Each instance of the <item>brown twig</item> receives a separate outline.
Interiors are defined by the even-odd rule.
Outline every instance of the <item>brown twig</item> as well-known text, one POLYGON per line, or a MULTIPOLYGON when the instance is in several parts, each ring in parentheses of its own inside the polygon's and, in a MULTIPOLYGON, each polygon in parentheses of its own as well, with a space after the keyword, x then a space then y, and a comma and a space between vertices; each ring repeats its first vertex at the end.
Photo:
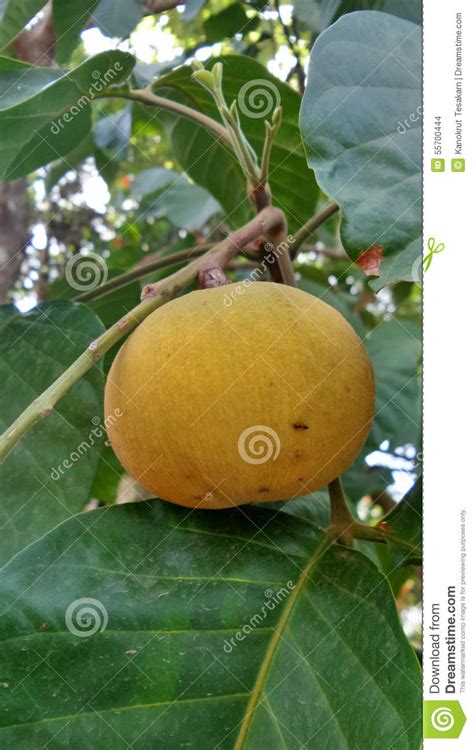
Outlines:
POLYGON ((291 247, 291 256, 294 258, 299 249, 312 233, 321 225, 339 210, 339 206, 336 202, 332 201, 320 211, 307 221, 294 235, 291 247))

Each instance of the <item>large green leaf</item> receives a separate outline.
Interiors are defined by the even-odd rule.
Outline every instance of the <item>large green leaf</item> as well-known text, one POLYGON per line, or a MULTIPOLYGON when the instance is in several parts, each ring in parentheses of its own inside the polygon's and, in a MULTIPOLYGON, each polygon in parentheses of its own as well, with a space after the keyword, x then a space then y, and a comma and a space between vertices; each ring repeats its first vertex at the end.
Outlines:
POLYGON ((307 86, 302 105, 301 126, 309 162, 315 171, 320 185, 343 209, 342 238, 344 246, 351 258, 356 260, 362 252, 373 246, 384 248, 380 278, 372 283, 375 288, 413 278, 413 266, 421 252, 421 182, 420 175, 421 153, 421 44, 419 27, 406 20, 378 12, 357 12, 342 17, 317 39, 312 51, 307 86), (411 116, 415 119, 406 127, 402 124, 411 116))
POLYGON ((7 109, 35 95, 40 89, 49 85, 58 79, 60 75, 59 71, 53 69, 42 67, 35 67, 29 64, 8 57, 0 56, 0 111, 7 109))
POLYGON ((418 750, 421 739, 419 665, 402 631, 388 584, 368 559, 355 551, 335 546, 324 549, 325 536, 315 525, 297 518, 260 509, 194 513, 156 500, 84 514, 66 522, 15 558, 3 571, 0 596, 3 612, 2 680, 9 686, 0 695, 9 708, 2 712, 1 744, 7 750, 24 746, 82 747, 87 736, 105 750, 120 747, 146 748, 299 749, 371 747, 418 750))
MULTIPOLYGON (((0 144, 0 179, 9 180, 27 174, 37 168, 71 151, 90 129, 90 103, 106 85, 120 82, 130 74, 135 61, 130 54, 118 51, 107 51, 90 58, 70 72, 48 71, 27 66, 22 72, 22 84, 15 94, 15 102, 11 102, 10 96, 0 99, 0 127, 2 131, 2 140, 0 144)), ((19 69, 5 71, 0 60, 0 84, 3 90, 8 85, 10 93, 12 83, 3 79, 2 70, 8 75, 19 74, 19 69)))
POLYGON ((377 10, 407 19, 416 23, 421 23, 421 0, 295 0, 294 6, 296 18, 313 31, 320 33, 337 20, 337 18, 346 13, 365 10, 377 10))
POLYGON ((98 27, 103 34, 109 37, 128 37, 143 17, 143 6, 139 0, 100 0, 92 16, 92 20, 98 27))
MULTIPOLYGON (((274 77, 258 62, 250 58, 234 55, 222 58, 224 65, 224 93, 228 103, 237 100, 242 127, 257 154, 261 154, 265 132, 264 120, 271 118, 272 107, 280 102, 283 109, 283 122, 274 144, 270 167, 270 183, 275 204, 285 210, 291 231, 297 228, 314 212, 318 191, 313 175, 307 166, 298 126, 300 96, 291 88, 274 77), (260 116, 267 111, 266 117, 260 116)), ((219 144, 214 137, 193 122, 160 112, 160 117, 166 117, 175 154, 194 181, 207 189, 220 203, 228 215, 227 220, 233 226, 238 226, 249 218, 250 209, 246 196, 246 184, 240 168, 226 149, 219 144)), ((159 93, 182 101, 215 119, 221 120, 209 93, 192 79, 190 66, 185 66, 160 79, 159 93)))
POLYGON ((53 18, 53 22, 56 40, 55 45, 55 56, 57 63, 62 64, 68 61, 78 42, 80 37, 80 33, 86 25, 90 18, 90 15, 100 0, 52 0, 53 18))
MULTIPOLYGON (((71 515, 80 511, 88 500, 105 437, 97 437, 91 432, 98 427, 102 413, 103 373, 98 365, 73 387, 66 398, 60 400, 51 414, 35 426, 16 447, 0 467, 0 485, 2 489, 0 508, 2 523, 0 550, 2 563, 13 554, 71 515)), ((4 431, 31 401, 43 392, 104 329, 98 319, 87 307, 68 301, 44 302, 28 314, 9 317, 0 330, 0 357, 1 403, 0 432, 4 431)))
POLYGON ((374 450, 385 440, 389 439, 392 449, 410 443, 419 447, 421 431, 420 423, 421 417, 421 388, 419 370, 421 351, 420 328, 413 322, 394 318, 390 321, 383 322, 372 332, 368 334, 365 343, 374 368, 376 384, 376 406, 373 427, 366 446, 374 450))

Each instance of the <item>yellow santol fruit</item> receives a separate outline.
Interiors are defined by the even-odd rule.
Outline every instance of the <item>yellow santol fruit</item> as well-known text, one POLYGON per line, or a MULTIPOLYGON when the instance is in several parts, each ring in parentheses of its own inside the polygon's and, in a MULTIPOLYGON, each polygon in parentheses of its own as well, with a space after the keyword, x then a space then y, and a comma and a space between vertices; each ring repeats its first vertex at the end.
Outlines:
POLYGON ((146 318, 120 349, 107 378, 105 402, 109 439, 127 471, 158 497, 187 507, 222 508, 248 503, 286 499, 310 493, 330 483, 353 463, 366 439, 374 412, 374 383, 371 365, 364 347, 354 330, 334 308, 301 290, 268 282, 242 283, 192 292, 165 305, 146 318))

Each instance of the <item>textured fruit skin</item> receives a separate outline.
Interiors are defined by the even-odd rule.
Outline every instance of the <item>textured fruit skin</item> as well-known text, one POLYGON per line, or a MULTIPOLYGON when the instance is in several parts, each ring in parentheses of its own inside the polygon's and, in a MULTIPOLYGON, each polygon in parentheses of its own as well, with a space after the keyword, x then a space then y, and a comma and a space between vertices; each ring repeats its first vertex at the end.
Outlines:
POLYGON ((119 351, 108 376, 105 395, 105 415, 123 414, 109 421, 108 433, 114 449, 128 472, 159 498, 189 507, 222 508, 249 503, 285 499, 308 494, 328 484, 352 464, 368 436, 374 409, 374 384, 372 370, 365 348, 353 329, 333 307, 300 290, 268 282, 242 283, 196 291, 174 300, 152 313, 133 333, 119 351), (265 440, 251 441, 253 434, 266 436, 265 440))

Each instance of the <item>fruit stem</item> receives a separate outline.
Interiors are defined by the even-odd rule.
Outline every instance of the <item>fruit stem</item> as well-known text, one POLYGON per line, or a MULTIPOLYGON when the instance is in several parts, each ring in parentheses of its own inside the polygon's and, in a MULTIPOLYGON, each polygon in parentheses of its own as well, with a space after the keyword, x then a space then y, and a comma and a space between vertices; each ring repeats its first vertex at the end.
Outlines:
POLYGON ((357 523, 347 503, 340 478, 339 477, 328 484, 331 513, 331 524, 328 529, 333 531, 340 542, 345 545, 351 547, 353 546, 353 526, 357 523))
POLYGON ((336 478, 328 485, 331 510, 331 524, 326 530, 334 535, 342 544, 352 547, 354 539, 379 543, 393 543, 413 554, 419 554, 418 548, 411 543, 379 525, 375 527, 360 523, 353 515, 348 505, 340 478, 336 478))
POLYGON ((35 399, 5 431, 0 438, 0 463, 4 460, 19 441, 36 423, 49 414, 62 396, 117 342, 136 328, 148 315, 171 299, 195 280, 204 262, 223 267, 241 250, 259 237, 281 232, 287 226, 283 213, 275 207, 268 207, 261 212, 245 225, 215 245, 203 255, 164 279, 145 287, 142 293, 142 301, 88 346, 86 350, 39 396, 35 399))

